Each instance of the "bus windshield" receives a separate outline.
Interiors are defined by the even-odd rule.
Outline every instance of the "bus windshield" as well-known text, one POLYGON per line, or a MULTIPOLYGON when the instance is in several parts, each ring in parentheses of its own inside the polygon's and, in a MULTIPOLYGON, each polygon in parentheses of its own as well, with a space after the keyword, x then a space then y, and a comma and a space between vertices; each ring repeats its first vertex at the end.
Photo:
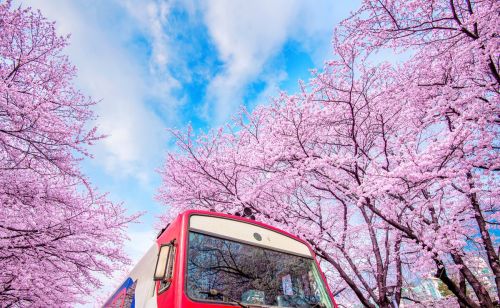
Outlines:
POLYGON ((211 301, 282 307, 333 307, 320 274, 313 259, 276 251, 195 232, 190 232, 189 237, 188 265, 187 270, 187 294, 191 299, 201 301, 211 301))

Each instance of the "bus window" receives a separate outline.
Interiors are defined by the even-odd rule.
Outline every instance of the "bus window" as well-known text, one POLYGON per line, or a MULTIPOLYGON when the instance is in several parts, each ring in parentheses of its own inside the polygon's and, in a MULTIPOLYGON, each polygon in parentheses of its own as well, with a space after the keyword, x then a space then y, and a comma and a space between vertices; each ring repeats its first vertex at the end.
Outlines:
POLYGON ((165 278, 161 280, 160 281, 159 290, 158 288, 158 293, 162 293, 163 292, 169 288, 171 284, 174 272, 175 260, 176 249, 174 243, 175 239, 172 243, 170 248, 168 257, 166 262, 167 262, 165 274, 165 278))
POLYGON ((137 280, 135 280, 133 284, 126 290, 125 297, 123 305, 124 308, 130 308, 134 306, 133 303, 134 303, 135 295, 135 291, 137 284, 137 280))
POLYGON ((109 307, 112 308, 122 308, 124 303, 125 296, 125 292, 123 290, 118 296, 114 299, 109 307))
POLYGON ((187 279, 187 295, 194 300, 221 302, 239 302, 245 304, 251 304, 286 307, 333 307, 314 259, 235 241, 195 232, 189 232, 187 279))

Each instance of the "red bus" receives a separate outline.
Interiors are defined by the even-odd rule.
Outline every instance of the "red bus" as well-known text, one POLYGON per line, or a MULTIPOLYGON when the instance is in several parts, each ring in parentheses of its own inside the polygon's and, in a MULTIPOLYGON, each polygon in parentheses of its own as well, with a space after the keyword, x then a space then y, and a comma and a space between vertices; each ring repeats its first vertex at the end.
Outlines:
POLYGON ((324 276, 308 243, 288 233, 257 221, 241 217, 212 212, 193 210, 181 214, 159 234, 156 242, 132 270, 128 277, 105 304, 104 307, 230 307, 318 307, 337 308, 324 276))

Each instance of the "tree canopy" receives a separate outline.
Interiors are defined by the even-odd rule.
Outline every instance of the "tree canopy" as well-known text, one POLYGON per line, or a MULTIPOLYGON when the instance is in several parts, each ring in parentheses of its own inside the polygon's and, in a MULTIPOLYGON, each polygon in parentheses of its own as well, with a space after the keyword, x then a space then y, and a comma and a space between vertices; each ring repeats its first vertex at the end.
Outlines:
POLYGON ((496 232, 499 223, 499 120, 499 19, 500 5, 499 1, 437 0, 426 1, 365 0, 360 8, 337 28, 333 40, 334 57, 306 83, 301 83, 301 92, 293 94, 282 93, 269 104, 260 106, 251 112, 243 110, 236 121, 226 127, 206 133, 171 131, 177 142, 177 150, 168 153, 164 167, 159 171, 164 179, 157 198, 172 208, 163 219, 168 220, 179 212, 189 208, 209 209, 229 213, 251 212, 257 219, 280 227, 298 235, 311 243, 329 275, 332 288, 349 287, 352 302, 357 301, 368 307, 390 307, 392 300, 401 301, 403 287, 414 279, 435 276, 446 286, 463 307, 495 307, 500 293, 500 267, 496 232), (373 61, 373 55, 388 50, 409 56, 408 60, 395 63, 373 61), (477 257, 485 259, 494 285, 487 284, 472 264, 477 257))
POLYGON ((104 194, 99 192, 80 171, 79 164, 82 158, 90 156, 86 149, 100 138, 95 128, 89 125, 94 116, 91 110, 94 101, 81 94, 72 84, 77 70, 63 53, 69 38, 56 35, 54 23, 48 21, 41 14, 30 9, 13 8, 8 0, 0 5, 0 220, 0 300, 2 307, 23 306, 43 307, 50 306, 71 306, 101 285, 95 274, 109 274, 128 260, 122 250, 126 224, 134 218, 126 216, 121 205, 110 202, 104 194))

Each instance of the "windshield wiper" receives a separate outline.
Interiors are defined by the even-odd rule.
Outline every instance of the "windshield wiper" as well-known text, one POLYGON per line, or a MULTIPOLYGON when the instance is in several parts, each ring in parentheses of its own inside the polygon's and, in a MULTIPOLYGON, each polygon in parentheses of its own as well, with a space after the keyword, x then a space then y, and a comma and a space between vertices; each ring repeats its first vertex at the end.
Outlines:
POLYGON ((240 301, 234 299, 229 296, 223 292, 220 291, 216 289, 211 289, 208 291, 203 291, 199 293, 207 294, 211 296, 221 296, 226 298, 229 299, 229 302, 235 303, 242 307, 246 308, 250 308, 251 307, 244 304, 240 301))

